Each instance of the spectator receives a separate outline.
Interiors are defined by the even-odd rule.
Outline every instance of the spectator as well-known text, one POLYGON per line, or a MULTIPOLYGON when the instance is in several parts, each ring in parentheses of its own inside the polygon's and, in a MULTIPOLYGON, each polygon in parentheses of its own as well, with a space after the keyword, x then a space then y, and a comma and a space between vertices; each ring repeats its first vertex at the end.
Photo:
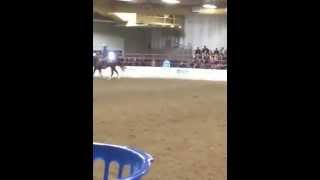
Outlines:
POLYGON ((214 54, 213 56, 213 60, 216 61, 220 60, 218 58, 218 54, 214 54))
POLYGON ((224 54, 224 47, 221 47, 219 52, 221 56, 222 55, 224 54))
POLYGON ((219 60, 223 60, 224 58, 224 47, 221 47, 219 53, 219 60))
POLYGON ((213 54, 215 55, 219 55, 219 52, 217 48, 216 48, 213 54))
POLYGON ((214 62, 214 56, 212 52, 213 51, 210 51, 209 62, 212 63, 214 62))
POLYGON ((205 55, 209 55, 210 50, 205 46, 204 47, 202 50, 202 54, 205 55))
POLYGON ((200 55, 201 55, 201 51, 199 47, 197 47, 197 49, 195 51, 195 56, 200 55))
POLYGON ((209 56, 212 57, 213 55, 213 51, 211 49, 209 52, 209 56))

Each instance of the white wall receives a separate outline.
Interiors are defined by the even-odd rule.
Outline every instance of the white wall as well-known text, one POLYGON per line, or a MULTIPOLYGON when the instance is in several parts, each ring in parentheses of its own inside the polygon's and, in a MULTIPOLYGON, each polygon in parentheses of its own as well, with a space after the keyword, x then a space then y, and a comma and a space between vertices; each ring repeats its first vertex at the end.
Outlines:
POLYGON ((166 28, 168 29, 152 29, 151 34, 151 45, 153 49, 159 49, 174 48, 174 47, 179 45, 179 39, 182 35, 182 33, 175 31, 172 29, 166 28), (166 46, 166 41, 170 41, 170 45, 168 46, 166 46))
POLYGON ((93 49, 96 50, 102 50, 103 43, 104 44, 106 44, 110 50, 124 50, 124 42, 125 40, 121 33, 117 28, 110 25, 111 24, 95 22, 93 24, 93 49))
POLYGON ((112 24, 100 22, 93 22, 93 50, 101 50, 103 45, 106 44, 110 50, 121 50, 125 53, 129 53, 146 52, 148 49, 148 45, 151 40, 151 35, 148 31, 150 30, 140 28, 136 28, 118 27, 112 25, 112 24))
POLYGON ((218 48, 219 49, 222 47, 227 47, 227 16, 225 15, 204 15, 194 14, 196 15, 192 15, 186 16, 185 21, 185 36, 183 40, 184 45, 186 46, 190 43, 194 49, 198 46, 202 47, 205 45, 210 49, 218 48))
POLYGON ((156 50, 161 50, 165 48, 165 42, 168 38, 171 42, 172 46, 173 46, 175 42, 174 40, 179 38, 179 33, 172 31, 169 29, 158 29, 123 27, 115 27, 110 24, 101 22, 93 22, 93 50, 101 50, 103 45, 106 44, 110 50, 121 50, 125 53, 150 53, 156 50))
POLYGON ((122 36, 124 37, 125 41, 124 45, 126 54, 127 53, 144 53, 148 51, 148 45, 151 40, 150 39, 150 30, 143 28, 122 28, 122 36))

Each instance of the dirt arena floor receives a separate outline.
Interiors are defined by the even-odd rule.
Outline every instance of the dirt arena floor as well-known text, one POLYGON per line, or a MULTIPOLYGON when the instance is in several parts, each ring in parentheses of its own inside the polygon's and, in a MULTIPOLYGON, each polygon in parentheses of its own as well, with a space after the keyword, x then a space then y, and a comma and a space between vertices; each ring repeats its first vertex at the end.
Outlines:
MULTIPOLYGON (((133 79, 106 80, 95 79, 93 87, 94 89, 94 119, 93 123, 94 131, 93 137, 95 142, 134 146, 139 148, 153 155, 155 160, 150 171, 144 178, 144 180, 226 180, 226 126, 227 112, 226 108, 227 104, 227 87, 226 83, 218 82, 177 80, 133 79)), ((94 179, 98 180, 101 176, 100 172, 102 168, 97 167, 94 171, 94 179)))

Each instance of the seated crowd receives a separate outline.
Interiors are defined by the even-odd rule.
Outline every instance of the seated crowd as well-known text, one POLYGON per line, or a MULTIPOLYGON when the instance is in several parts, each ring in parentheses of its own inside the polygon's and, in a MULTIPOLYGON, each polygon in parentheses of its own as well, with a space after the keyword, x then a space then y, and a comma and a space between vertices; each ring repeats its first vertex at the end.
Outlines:
POLYGON ((225 69, 227 66, 227 50, 223 47, 218 50, 217 48, 214 50, 209 50, 205 45, 202 50, 198 47, 197 48, 195 51, 193 58, 192 65, 193 68, 201 68, 220 69, 225 69))

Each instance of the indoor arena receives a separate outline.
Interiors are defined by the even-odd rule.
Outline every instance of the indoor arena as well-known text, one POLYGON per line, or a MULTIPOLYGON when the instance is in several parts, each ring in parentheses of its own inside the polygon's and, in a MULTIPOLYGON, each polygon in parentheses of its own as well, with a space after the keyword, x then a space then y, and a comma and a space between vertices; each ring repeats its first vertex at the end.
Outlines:
POLYGON ((126 179, 139 180, 140 174, 143 180, 225 180, 227 172, 227 142, 227 34, 227 0, 94 0, 93 21, 93 119, 94 163, 93 180, 126 179))

